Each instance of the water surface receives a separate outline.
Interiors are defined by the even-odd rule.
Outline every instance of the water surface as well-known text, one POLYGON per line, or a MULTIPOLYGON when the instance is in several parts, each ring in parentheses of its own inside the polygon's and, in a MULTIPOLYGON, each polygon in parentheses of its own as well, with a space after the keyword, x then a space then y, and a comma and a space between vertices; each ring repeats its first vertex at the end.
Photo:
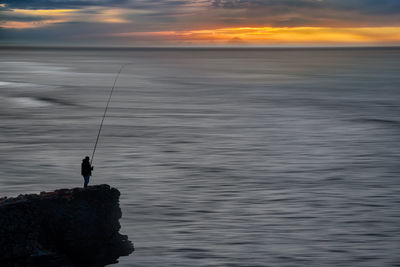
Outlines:
POLYGON ((400 266, 400 182, 399 178, 400 104, 400 49, 310 49, 206 50, 152 49, 146 50, 2 49, 0 66, 0 196, 81 186, 80 165, 82 157, 91 154, 108 95, 116 74, 122 63, 129 63, 120 74, 94 160, 95 169, 92 183, 107 183, 121 190, 122 230, 135 243, 136 251, 128 257, 122 258, 117 266, 385 266, 400 266))

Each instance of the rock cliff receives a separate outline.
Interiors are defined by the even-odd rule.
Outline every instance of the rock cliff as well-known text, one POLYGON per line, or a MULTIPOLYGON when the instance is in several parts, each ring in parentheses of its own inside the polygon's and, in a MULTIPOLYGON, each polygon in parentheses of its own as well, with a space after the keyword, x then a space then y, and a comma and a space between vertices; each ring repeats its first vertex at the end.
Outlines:
POLYGON ((119 219, 122 215, 119 205, 120 191, 107 185, 97 185, 86 188, 62 189, 51 192, 43 192, 39 194, 21 195, 16 198, 0 198, 0 266, 103 266, 116 262, 119 257, 129 255, 134 249, 127 236, 122 235, 118 232, 120 228, 119 219))

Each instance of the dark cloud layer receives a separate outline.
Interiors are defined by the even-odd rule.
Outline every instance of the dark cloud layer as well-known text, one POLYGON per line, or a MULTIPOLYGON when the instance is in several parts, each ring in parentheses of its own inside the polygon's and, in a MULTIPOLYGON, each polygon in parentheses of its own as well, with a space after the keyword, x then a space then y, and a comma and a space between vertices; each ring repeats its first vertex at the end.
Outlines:
POLYGON ((347 25, 352 26, 366 27, 373 26, 383 26, 400 25, 400 0, 212 0, 212 6, 217 9, 222 10, 242 11, 250 25, 260 24, 261 23, 272 26, 330 26, 334 27, 347 25))
POLYGON ((309 8, 317 10, 322 10, 353 11, 374 14, 400 14, 400 0, 211 0, 207 1, 185 0, 187 1, 179 0, 3 0, 2 3, 9 8, 34 9, 47 9, 70 8, 75 8, 91 6, 115 7, 116 6, 130 8, 153 8, 157 9, 178 7, 193 4, 200 2, 207 3, 211 6, 217 8, 240 9, 271 9, 289 12, 298 9, 309 8))
POLYGON ((90 6, 115 6, 122 5, 129 0, 4 0, 2 1, 8 8, 29 9, 55 9, 76 8, 90 6))
POLYGON ((281 10, 281 12, 286 12, 298 9, 309 8, 316 10, 320 9, 321 10, 352 11, 373 14, 400 14, 400 0, 215 0, 211 3, 214 7, 223 8, 239 8, 250 9, 269 8, 277 10, 281 10))
POLYGON ((138 9, 151 9, 168 12, 175 8, 193 5, 200 3, 206 4, 210 8, 225 9, 260 10, 267 13, 275 12, 275 14, 285 14, 306 9, 313 10, 313 12, 331 11, 336 12, 350 12, 375 15, 389 15, 400 14, 400 0, 202 0, 113 0, 3 0, 2 2, 6 8, 33 9, 56 9, 94 7, 118 7, 138 9))
POLYGON ((178 6, 183 6, 197 1, 170 0, 16 0, 3 0, 2 2, 9 8, 32 9, 62 9, 71 8, 94 7, 119 7, 140 9, 145 8, 172 8, 178 6))

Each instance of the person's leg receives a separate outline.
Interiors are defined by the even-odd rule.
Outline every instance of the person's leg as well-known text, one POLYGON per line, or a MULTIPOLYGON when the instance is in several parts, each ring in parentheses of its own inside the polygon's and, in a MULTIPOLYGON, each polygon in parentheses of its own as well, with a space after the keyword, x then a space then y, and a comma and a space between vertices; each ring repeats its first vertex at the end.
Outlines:
POLYGON ((90 176, 84 176, 84 188, 86 188, 89 182, 89 180, 90 176))

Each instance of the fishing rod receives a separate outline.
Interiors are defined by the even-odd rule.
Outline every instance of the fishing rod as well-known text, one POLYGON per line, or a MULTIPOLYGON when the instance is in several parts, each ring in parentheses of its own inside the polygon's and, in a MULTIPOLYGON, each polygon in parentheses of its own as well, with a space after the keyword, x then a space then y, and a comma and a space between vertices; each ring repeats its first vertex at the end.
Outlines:
POLYGON ((115 87, 116 84, 120 74, 125 66, 129 64, 130 63, 125 63, 127 64, 122 64, 116 76, 110 93, 109 96, 104 112, 99 129, 96 140, 93 150, 91 159, 90 163, 92 166, 92 164, 97 146, 101 132, 104 120, 106 116, 107 111, 109 106, 110 100, 111 102, 112 95, 114 91, 115 87))

